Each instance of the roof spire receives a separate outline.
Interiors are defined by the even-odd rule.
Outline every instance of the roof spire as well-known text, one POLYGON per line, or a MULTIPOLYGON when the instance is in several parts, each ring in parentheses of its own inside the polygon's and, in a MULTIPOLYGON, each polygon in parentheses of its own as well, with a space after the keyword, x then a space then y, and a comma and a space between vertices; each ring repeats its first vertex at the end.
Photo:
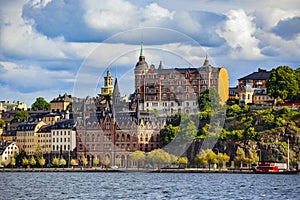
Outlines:
POLYGON ((203 65, 205 66, 209 65, 209 62, 207 57, 207 53, 206 52, 206 57, 203 65))
POLYGON ((140 55, 140 56, 144 56, 143 51, 143 42, 141 42, 140 55))

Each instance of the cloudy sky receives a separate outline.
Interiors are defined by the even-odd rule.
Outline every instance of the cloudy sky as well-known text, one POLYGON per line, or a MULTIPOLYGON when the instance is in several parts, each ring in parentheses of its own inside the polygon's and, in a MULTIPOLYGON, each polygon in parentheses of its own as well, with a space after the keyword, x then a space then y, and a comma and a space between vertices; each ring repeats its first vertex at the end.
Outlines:
POLYGON ((138 59, 140 44, 143 42, 145 56, 148 64, 158 65, 160 60, 165 67, 200 67, 203 63, 206 54, 213 65, 219 67, 223 66, 227 68, 230 78, 230 86, 235 86, 238 79, 260 68, 269 70, 280 65, 287 65, 295 69, 299 67, 300 59, 300 17, 299 0, 288 0, 275 2, 270 0, 261 1, 257 0, 246 1, 228 0, 190 0, 180 1, 168 0, 146 1, 134 0, 130 1, 122 0, 0 0, 0 100, 15 100, 24 101, 30 106, 34 101, 36 97, 43 96, 49 101, 60 94, 67 93, 79 96, 94 96, 98 93, 105 70, 110 67, 113 76, 117 76, 124 95, 132 92, 133 78, 133 68, 138 59))

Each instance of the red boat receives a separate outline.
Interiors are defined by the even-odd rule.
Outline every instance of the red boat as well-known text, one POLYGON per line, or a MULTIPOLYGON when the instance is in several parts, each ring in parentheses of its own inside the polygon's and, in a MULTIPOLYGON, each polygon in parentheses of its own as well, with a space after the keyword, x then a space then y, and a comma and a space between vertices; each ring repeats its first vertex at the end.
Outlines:
POLYGON ((299 173, 299 170, 291 170, 291 171, 287 169, 287 164, 285 163, 266 162, 265 162, 259 162, 258 166, 254 169, 255 174, 256 173, 273 174, 294 174, 299 173))

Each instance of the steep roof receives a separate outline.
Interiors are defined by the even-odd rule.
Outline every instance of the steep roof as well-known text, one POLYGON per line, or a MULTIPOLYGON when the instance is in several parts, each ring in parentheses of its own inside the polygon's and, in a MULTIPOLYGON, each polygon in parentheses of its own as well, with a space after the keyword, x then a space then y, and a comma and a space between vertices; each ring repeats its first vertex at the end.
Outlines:
POLYGON ((254 72, 246 76, 239 79, 237 80, 266 80, 268 79, 270 75, 270 71, 264 70, 259 68, 257 72, 254 72))

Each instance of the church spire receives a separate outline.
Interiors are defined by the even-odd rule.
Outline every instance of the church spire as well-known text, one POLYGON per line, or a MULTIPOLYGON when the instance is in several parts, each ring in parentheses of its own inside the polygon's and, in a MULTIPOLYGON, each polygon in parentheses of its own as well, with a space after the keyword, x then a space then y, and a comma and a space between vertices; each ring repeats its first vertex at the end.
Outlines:
POLYGON ((143 57, 144 56, 143 51, 143 42, 141 42, 140 55, 140 57, 143 57))
POLYGON ((204 65, 205 66, 209 65, 209 61, 207 57, 207 53, 206 56, 203 66, 204 65))

